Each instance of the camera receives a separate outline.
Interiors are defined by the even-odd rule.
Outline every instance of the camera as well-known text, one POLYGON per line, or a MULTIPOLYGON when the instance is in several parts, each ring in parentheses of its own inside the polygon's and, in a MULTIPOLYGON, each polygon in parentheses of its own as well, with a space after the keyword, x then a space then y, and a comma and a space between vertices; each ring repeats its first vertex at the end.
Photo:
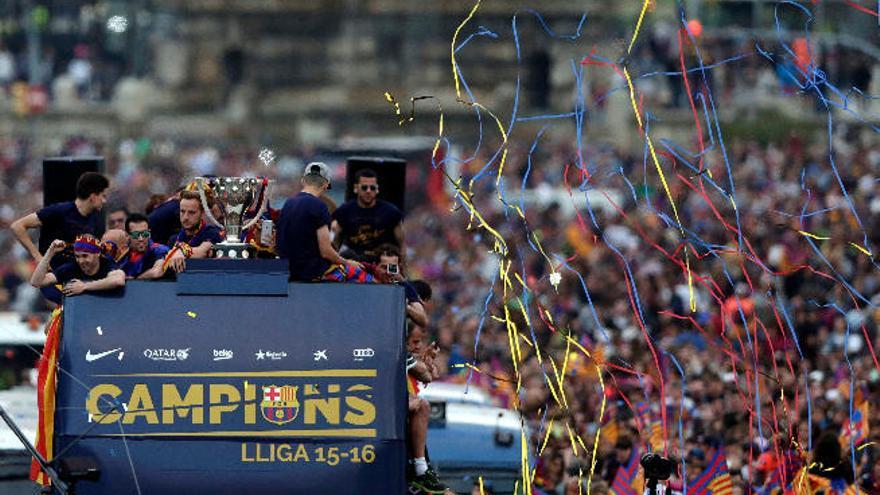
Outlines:
POLYGON ((387 273, 393 275, 397 275, 400 273, 399 269, 399 265, 395 263, 395 264, 391 263, 387 264, 387 273))
POLYGON ((640 463, 644 470, 646 479, 667 480, 671 475, 675 469, 675 463, 671 460, 653 452, 647 452, 640 458, 640 463))

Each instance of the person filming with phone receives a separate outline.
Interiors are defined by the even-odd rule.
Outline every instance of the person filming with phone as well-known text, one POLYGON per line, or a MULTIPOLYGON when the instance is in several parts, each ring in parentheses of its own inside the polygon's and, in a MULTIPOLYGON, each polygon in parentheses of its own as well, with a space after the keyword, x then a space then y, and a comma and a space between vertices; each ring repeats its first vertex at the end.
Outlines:
POLYGON ((403 274, 400 262, 400 253, 397 247, 391 244, 382 244, 376 250, 378 257, 378 263, 372 267, 376 281, 385 284, 396 284, 402 286, 406 293, 406 315, 412 322, 421 327, 426 327, 428 323, 427 312, 415 286, 406 280, 403 274))

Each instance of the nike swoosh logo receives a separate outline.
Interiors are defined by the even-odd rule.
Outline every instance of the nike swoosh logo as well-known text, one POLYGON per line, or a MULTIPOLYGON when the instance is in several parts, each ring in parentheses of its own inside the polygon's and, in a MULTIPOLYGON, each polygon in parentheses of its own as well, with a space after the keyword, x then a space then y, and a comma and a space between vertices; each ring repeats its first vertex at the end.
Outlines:
POLYGON ((87 362, 91 362, 102 358, 120 351, 123 349, 121 348, 118 348, 96 354, 92 354, 90 350, 87 351, 85 358, 87 362))

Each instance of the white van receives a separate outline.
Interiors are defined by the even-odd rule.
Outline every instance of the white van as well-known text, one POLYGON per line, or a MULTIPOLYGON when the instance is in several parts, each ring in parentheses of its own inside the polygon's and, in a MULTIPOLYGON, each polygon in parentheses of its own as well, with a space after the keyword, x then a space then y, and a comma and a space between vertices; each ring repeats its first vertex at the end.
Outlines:
POLYGON ((484 390, 472 385, 466 389, 466 385, 434 382, 425 387, 419 395, 431 403, 431 417, 428 434, 428 454, 442 482, 457 494, 470 494, 476 480, 481 476, 492 483, 495 494, 512 494, 521 473, 522 445, 522 424, 519 414, 515 411, 494 406, 490 395, 484 390))

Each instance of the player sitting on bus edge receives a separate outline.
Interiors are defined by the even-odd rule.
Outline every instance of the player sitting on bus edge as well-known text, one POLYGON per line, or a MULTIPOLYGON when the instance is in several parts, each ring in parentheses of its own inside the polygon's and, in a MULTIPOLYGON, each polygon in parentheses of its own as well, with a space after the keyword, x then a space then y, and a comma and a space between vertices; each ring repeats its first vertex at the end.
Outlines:
POLYGON ((331 186, 330 171, 326 164, 319 162, 310 162, 305 168, 301 181, 302 190, 285 202, 279 215, 277 225, 276 249, 281 259, 288 259, 290 280, 304 282, 325 281, 361 283, 375 283, 374 277, 366 271, 361 263, 343 257, 333 248, 330 238, 330 230, 331 219, 328 207, 320 198, 331 186))
POLYGON ((410 482, 410 487, 431 494, 444 494, 447 488, 442 484, 434 471, 428 465, 426 459, 426 452, 427 434, 430 412, 430 405, 426 399, 418 397, 421 387, 439 377, 439 371, 434 362, 438 351, 436 343, 426 346, 424 342, 425 331, 420 327, 411 324, 406 343, 408 352, 406 365, 407 385, 409 396, 408 414, 409 418, 409 439, 415 476, 410 482))

